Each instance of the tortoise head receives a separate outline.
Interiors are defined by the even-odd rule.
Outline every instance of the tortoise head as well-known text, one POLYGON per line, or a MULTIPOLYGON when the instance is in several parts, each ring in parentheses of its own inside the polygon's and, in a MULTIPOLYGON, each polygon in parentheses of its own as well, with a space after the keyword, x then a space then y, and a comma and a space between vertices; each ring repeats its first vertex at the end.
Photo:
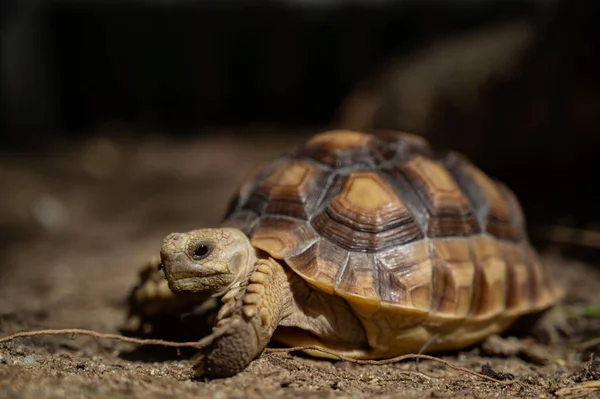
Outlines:
POLYGON ((246 235, 240 230, 233 228, 209 228, 190 231, 186 233, 172 233, 165 237, 160 253, 162 267, 170 289, 176 293, 188 293, 199 294, 206 297, 222 295, 234 284, 244 278, 251 269, 256 260, 255 251, 246 235))

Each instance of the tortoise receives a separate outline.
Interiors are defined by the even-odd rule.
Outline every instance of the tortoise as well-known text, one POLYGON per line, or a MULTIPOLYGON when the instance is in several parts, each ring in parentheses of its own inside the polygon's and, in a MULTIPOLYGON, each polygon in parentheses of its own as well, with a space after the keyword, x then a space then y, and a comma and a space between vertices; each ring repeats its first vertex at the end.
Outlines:
POLYGON ((205 346, 196 357, 195 375, 215 378, 232 376, 241 371, 262 352, 271 339, 288 346, 312 345, 329 350, 332 354, 306 349, 309 355, 334 358, 338 354, 357 359, 381 359, 424 350, 430 352, 462 349, 509 328, 520 316, 542 314, 558 302, 563 293, 541 263, 526 234, 524 214, 513 192, 504 184, 487 176, 464 156, 456 152, 435 150, 420 136, 394 131, 367 133, 354 131, 327 131, 314 136, 284 156, 258 167, 242 184, 219 227, 169 234, 163 241, 157 268, 147 274, 132 296, 138 314, 180 311, 211 298, 220 297, 222 302, 212 333, 201 341, 205 346))

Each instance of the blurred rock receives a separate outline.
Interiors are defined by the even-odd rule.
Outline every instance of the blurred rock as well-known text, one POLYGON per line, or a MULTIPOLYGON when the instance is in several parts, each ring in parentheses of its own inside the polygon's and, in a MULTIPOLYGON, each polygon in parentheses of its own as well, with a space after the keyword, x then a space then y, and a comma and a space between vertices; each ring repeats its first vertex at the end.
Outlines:
POLYGON ((57 198, 48 194, 44 194, 35 204, 33 210, 33 214, 37 222, 47 230, 52 231, 58 230, 68 222, 68 211, 62 202, 57 198))

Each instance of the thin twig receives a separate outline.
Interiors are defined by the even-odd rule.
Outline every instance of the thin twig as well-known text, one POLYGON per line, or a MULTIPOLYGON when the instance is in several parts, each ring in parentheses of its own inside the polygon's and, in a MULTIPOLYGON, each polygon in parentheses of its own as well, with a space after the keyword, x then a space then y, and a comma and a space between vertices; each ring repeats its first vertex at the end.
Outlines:
MULTIPOLYGON (((431 345, 438 339, 439 335, 439 333, 435 333, 437 334, 432 335, 428 341, 421 347, 418 353, 419 355, 424 353, 427 348, 431 345)), ((415 361, 417 371, 420 372, 419 365, 419 359, 418 357, 415 361)))
MULTIPOLYGON (((425 359, 440 363, 454 370, 461 371, 486 380, 504 385, 517 384, 522 385, 519 381, 513 380, 505 381, 499 380, 445 360, 431 356, 422 354, 409 354, 392 358, 380 360, 367 360, 355 359, 315 346, 299 346, 301 347, 281 348, 267 348, 264 352, 281 353, 281 352, 288 353, 298 351, 312 350, 335 356, 341 360, 358 364, 375 365, 380 365, 394 363, 409 359, 425 359)), ((86 335, 101 339, 113 339, 125 342, 143 345, 157 345, 171 347, 191 347, 200 349, 207 345, 201 341, 189 342, 176 342, 157 339, 142 339, 124 336, 118 334, 104 333, 100 333, 95 331, 82 329, 44 329, 46 330, 28 331, 19 332, 5 337, 0 338, 0 344, 20 338, 47 335, 86 335)))
POLYGON ((186 347, 203 348, 198 342, 178 342, 166 341, 158 339, 142 339, 107 333, 101 333, 94 331, 82 329, 45 329, 47 330, 27 331, 20 332, 4 337, 0 338, 0 343, 8 342, 20 338, 45 335, 65 335, 69 334, 74 335, 85 335, 103 339, 112 339, 143 345, 157 345, 173 347, 186 347))

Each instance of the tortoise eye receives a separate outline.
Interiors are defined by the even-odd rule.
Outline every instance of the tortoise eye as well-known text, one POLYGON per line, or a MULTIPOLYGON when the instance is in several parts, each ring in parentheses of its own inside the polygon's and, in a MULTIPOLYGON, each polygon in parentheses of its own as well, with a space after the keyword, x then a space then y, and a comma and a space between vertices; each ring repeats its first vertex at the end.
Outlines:
POLYGON ((210 253, 211 249, 207 244, 201 243, 199 244, 198 244, 194 250, 193 255, 193 259, 196 260, 200 260, 204 258, 210 253))

